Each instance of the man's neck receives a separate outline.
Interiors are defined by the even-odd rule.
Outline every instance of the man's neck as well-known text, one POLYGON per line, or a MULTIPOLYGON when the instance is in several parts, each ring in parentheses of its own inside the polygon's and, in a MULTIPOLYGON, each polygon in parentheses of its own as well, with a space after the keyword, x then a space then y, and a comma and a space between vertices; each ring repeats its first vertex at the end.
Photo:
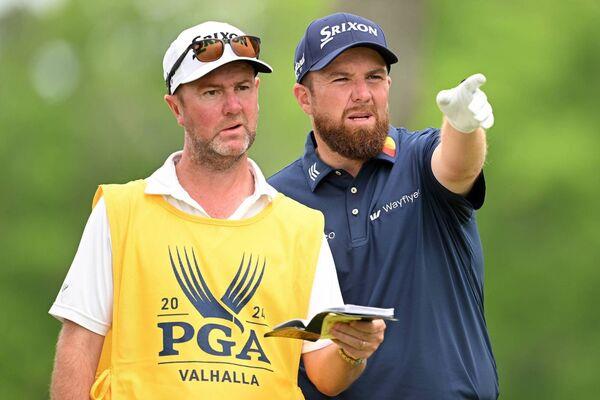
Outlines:
POLYGON ((334 151, 324 142, 316 131, 315 132, 314 136, 317 143, 317 153, 320 159, 336 170, 344 170, 354 177, 357 176, 364 162, 360 160, 355 160, 346 158, 334 151))
POLYGON ((254 193, 255 187, 254 177, 251 171, 251 167, 246 155, 241 158, 230 168, 224 171, 216 170, 194 163, 184 151, 176 167, 177 177, 181 185, 192 198, 213 218, 226 219, 232 214, 246 198, 254 193))

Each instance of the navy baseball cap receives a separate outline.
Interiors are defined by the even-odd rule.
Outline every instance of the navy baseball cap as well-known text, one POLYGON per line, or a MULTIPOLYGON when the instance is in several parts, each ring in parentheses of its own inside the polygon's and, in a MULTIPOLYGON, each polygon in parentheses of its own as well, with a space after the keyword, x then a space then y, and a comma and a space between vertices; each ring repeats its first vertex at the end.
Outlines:
POLYGON ((296 48, 295 55, 294 71, 296 78, 296 82, 300 82, 307 72, 320 70, 325 67, 342 52, 352 47, 369 47, 379 52, 389 67, 398 61, 397 56, 388 48, 383 29, 377 24, 365 18, 349 13, 336 13, 311 22, 296 48))

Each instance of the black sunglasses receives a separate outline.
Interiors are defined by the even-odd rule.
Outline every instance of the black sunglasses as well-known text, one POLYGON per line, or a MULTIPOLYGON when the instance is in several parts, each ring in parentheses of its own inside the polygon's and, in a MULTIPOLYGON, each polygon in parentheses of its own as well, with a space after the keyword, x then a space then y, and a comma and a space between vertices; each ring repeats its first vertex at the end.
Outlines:
POLYGON ((166 84, 169 94, 171 94, 171 80, 184 60, 188 52, 192 49, 194 58, 201 62, 210 62, 215 61, 222 57, 224 52, 225 44, 229 44, 235 54, 241 57, 258 58, 260 51, 260 38, 253 36, 244 35, 231 38, 216 39, 218 38, 208 38, 202 39, 199 37, 194 38, 190 44, 176 61, 170 71, 166 79, 166 84))

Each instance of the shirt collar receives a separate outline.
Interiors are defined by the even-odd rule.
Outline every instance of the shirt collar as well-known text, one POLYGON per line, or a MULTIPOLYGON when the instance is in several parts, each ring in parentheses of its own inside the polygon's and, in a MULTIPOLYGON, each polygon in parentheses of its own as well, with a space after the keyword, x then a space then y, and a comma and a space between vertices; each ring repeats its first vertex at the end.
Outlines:
MULTIPOLYGON (((316 150, 317 146, 313 131, 308 134, 305 146, 305 152, 302 161, 304 172, 311 191, 314 191, 323 178, 324 178, 334 169, 319 158, 316 150)), ((374 159, 388 162, 395 163, 397 157, 399 144, 398 133, 394 127, 390 126, 382 151, 374 159)))
MULTIPOLYGON (((182 151, 177 151, 169 156, 162 166, 155 171, 151 176, 146 179, 146 184, 145 193, 152 195, 167 195, 175 198, 197 208, 197 204, 179 183, 176 172, 175 166, 181 157, 182 151)), ((272 186, 268 184, 262 172, 256 163, 252 160, 248 158, 251 172, 254 178, 254 193, 250 196, 258 199, 262 196, 267 196, 268 200, 272 201, 277 192, 272 186)))
POLYGON ((264 195, 268 197, 270 202, 278 194, 277 190, 268 183, 264 175, 259 167, 252 159, 248 158, 249 163, 251 167, 251 171, 254 177, 255 183, 255 188, 254 195, 258 197, 264 195))
POLYGON ((314 191, 316 187, 323 178, 331 172, 334 169, 322 161, 317 155, 316 148, 317 147, 313 132, 311 131, 308 135, 305 147, 305 153, 302 162, 307 181, 311 190, 314 191))

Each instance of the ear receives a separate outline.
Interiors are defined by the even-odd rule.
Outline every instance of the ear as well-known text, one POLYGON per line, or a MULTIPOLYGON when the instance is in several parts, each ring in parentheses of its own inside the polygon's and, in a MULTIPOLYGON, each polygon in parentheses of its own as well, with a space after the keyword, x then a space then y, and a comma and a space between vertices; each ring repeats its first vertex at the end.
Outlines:
POLYGON ((295 83, 293 89, 293 93, 299 105, 302 109, 307 115, 312 115, 312 101, 311 94, 309 88, 299 83, 295 83))
POLYGON ((258 100, 258 91, 260 84, 260 79, 257 75, 254 80, 255 90, 257 98, 256 104, 258 112, 259 110, 260 112, 260 103, 258 100))
POLYGON ((164 99, 172 112, 176 119, 178 124, 183 127, 184 118, 183 115, 183 109, 182 104, 178 96, 166 94, 164 97, 164 99))
POLYGON ((390 88, 392 83, 392 80, 390 76, 388 74, 387 78, 388 84, 388 88, 390 88))

